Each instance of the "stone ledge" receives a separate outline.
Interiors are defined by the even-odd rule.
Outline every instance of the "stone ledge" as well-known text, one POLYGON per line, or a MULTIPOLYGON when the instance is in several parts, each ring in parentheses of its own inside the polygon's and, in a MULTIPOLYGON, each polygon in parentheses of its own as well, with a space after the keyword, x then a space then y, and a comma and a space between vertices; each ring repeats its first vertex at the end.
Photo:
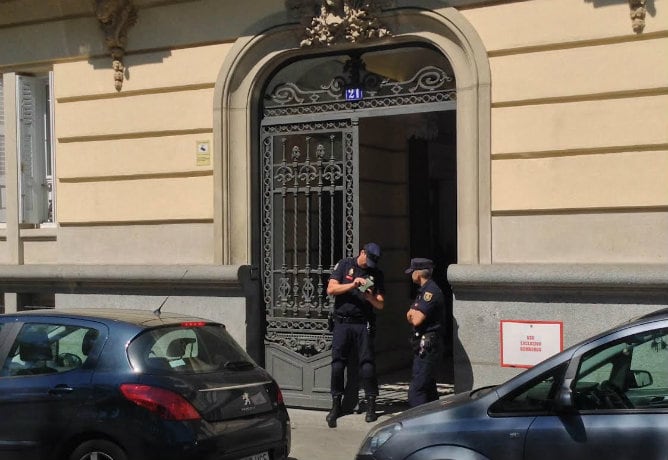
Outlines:
POLYGON ((248 266, 184 265, 165 266, 145 265, 0 265, 0 290, 7 292, 34 292, 43 291, 67 293, 78 292, 124 292, 128 293, 158 291, 177 291, 181 293, 196 293, 200 291, 218 291, 241 290, 243 279, 250 277, 248 266))
POLYGON ((448 267, 447 277, 454 293, 474 291, 497 291, 502 290, 519 291, 534 290, 596 291, 600 292, 604 290, 644 292, 658 292, 668 295, 668 264, 499 264, 475 265, 453 264, 448 267))

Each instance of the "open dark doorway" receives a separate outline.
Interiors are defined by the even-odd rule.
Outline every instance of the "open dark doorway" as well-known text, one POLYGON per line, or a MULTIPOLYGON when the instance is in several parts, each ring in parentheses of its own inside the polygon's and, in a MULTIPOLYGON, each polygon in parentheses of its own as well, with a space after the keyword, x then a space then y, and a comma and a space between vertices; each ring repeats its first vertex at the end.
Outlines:
MULTIPOLYGON (((433 114, 437 119, 438 132, 429 139, 413 137, 409 141, 409 156, 408 172, 409 176, 410 240, 410 257, 429 257, 435 262, 434 279, 447 297, 443 321, 444 359, 440 379, 449 383, 453 383, 453 333, 452 291, 447 281, 447 267, 451 264, 457 263, 457 203, 456 162, 456 112, 451 111, 433 114)), ((411 296, 415 295, 416 287, 412 286, 411 296)))
POLYGON ((413 356, 408 341, 410 328, 405 319, 405 314, 416 293, 415 287, 403 272, 412 257, 426 257, 435 261, 434 278, 445 294, 447 301, 443 322, 443 334, 445 349, 443 364, 439 370, 439 382, 452 383, 453 375, 452 342, 452 295, 446 277, 448 264, 456 263, 457 231, 456 110, 416 113, 360 119, 359 132, 359 201, 360 241, 377 241, 383 248, 382 268, 386 278, 386 307, 378 315, 378 334, 376 340, 379 374, 407 373, 413 356))

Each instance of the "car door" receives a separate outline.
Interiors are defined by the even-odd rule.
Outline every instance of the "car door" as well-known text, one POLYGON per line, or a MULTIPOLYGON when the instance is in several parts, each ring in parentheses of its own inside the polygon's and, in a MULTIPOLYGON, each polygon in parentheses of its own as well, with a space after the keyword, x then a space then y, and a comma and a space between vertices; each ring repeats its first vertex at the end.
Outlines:
POLYGON ((480 452, 488 458, 495 460, 519 460, 523 458, 525 451, 526 439, 530 428, 537 418, 549 416, 552 412, 553 399, 561 382, 568 363, 565 357, 563 362, 556 364, 550 369, 541 373, 508 393, 490 406, 488 413, 490 417, 489 426, 484 428, 484 441, 470 443, 480 452))
POLYGON ((95 357, 100 347, 95 347, 86 354, 85 340, 92 335, 101 339, 106 335, 104 329, 100 324, 92 322, 77 322, 66 319, 44 318, 9 323, 3 326, 0 337, 4 337, 4 358, 0 378, 0 456, 3 460, 48 458, 66 436, 68 426, 78 407, 90 394, 90 384, 95 357))
POLYGON ((567 383, 573 400, 569 408, 552 415, 536 417, 527 434, 524 458, 528 460, 583 460, 612 458, 621 459, 665 460, 668 449, 668 343, 668 328, 664 321, 636 327, 623 334, 614 334, 585 347, 576 354, 567 373, 567 383))

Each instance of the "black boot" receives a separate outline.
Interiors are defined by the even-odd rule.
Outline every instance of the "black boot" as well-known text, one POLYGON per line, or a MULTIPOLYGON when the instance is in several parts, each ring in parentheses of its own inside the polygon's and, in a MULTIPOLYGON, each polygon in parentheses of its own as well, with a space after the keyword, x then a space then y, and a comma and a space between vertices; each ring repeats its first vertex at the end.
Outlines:
POLYGON ((374 396, 371 396, 367 397, 367 403, 365 421, 368 422, 373 422, 377 420, 376 407, 376 397, 374 396))
POLYGON ((329 428, 333 428, 337 426, 337 418, 342 415, 342 411, 341 404, 342 396, 333 396, 332 401, 332 407, 326 418, 329 428))

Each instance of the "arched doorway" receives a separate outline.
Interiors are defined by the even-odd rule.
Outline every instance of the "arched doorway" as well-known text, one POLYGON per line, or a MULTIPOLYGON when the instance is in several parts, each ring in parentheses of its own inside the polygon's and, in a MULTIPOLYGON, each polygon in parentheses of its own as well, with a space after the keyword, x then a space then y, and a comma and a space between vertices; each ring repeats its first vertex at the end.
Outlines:
MULTIPOLYGON (((404 317, 412 289, 403 271, 412 256, 437 258, 439 269, 456 262, 456 174, 455 83, 448 60, 434 49, 419 43, 414 45, 358 49, 302 59, 283 65, 270 79, 263 94, 259 160, 260 198, 259 234, 262 286, 267 323, 265 339, 265 366, 279 381, 287 402, 294 405, 325 406, 330 403, 329 388, 331 334, 327 328, 327 316, 332 310, 333 299, 324 294, 329 277, 338 259, 355 256, 364 242, 375 241, 384 248, 381 265, 386 275, 386 307, 378 316, 376 343, 378 371, 393 370, 410 364, 410 349, 406 338, 411 334, 404 317)), ((447 288, 444 276, 438 280, 447 288)))
MULTIPOLYGON (((216 86, 215 127, 215 147, 218 159, 213 170, 216 189, 215 229, 219 243, 215 259, 225 264, 252 264, 260 267, 266 311, 269 322, 267 350, 282 340, 291 345, 278 353, 269 353, 265 365, 278 379, 293 404, 317 407, 329 404, 329 361, 323 317, 327 309, 326 298, 307 309, 291 307, 287 299, 292 295, 294 305, 318 298, 318 282, 325 283, 331 260, 356 251, 364 240, 377 240, 395 227, 367 210, 393 203, 386 193, 377 192, 393 182, 376 173, 400 170, 404 177, 404 228, 396 235, 405 244, 395 255, 396 261, 384 256, 384 267, 404 267, 411 255, 437 255, 435 248, 412 248, 410 242, 431 244, 438 239, 417 236, 417 230, 449 234, 446 240, 457 262, 474 263, 489 261, 489 71, 484 50, 473 30, 454 9, 434 10, 394 10, 387 20, 395 20, 394 37, 372 47, 333 46, 326 57, 321 52, 299 49, 294 26, 281 26, 259 35, 238 40, 228 58, 216 86), (420 47, 436 54, 449 65, 457 97, 448 109, 433 107, 423 111, 405 107, 365 107, 362 111, 338 110, 337 115, 293 113, 265 114, 263 98, 274 90, 266 84, 294 62, 313 63, 318 59, 353 55, 360 52, 395 54, 398 47, 420 47), (336 213, 346 229, 328 245, 315 241, 316 231, 304 238, 319 256, 311 261, 289 230, 294 221, 305 222, 315 209, 305 210, 305 202, 283 206, 282 216, 264 215, 264 206, 260 206, 265 194, 283 198, 282 192, 255 187, 252 177, 262 170, 262 157, 281 152, 289 143, 278 138, 300 137, 300 152, 331 144, 341 152, 351 149, 350 187, 340 185, 341 196, 335 199, 332 213, 322 217, 331 221, 336 213), (360 147, 388 152, 390 135, 398 133, 403 130, 404 158, 422 158, 411 166, 393 169, 386 164, 388 156, 378 160, 376 154, 360 155, 360 147), (431 166, 434 148, 444 139, 431 138, 428 127, 436 124, 441 133, 451 132, 445 143, 453 149, 449 165, 431 166), (429 218, 426 224, 410 228, 410 210, 426 203, 429 209, 445 210, 442 205, 433 205, 438 200, 449 203, 445 220, 451 227, 441 222, 439 212, 417 213, 429 218), (448 171, 447 179, 419 180, 432 171, 448 171), (305 286, 297 275, 308 272, 316 275, 305 286), (316 330, 314 337, 290 337, 298 332, 316 330), (301 130, 291 127, 292 121, 306 123, 301 130), (319 257, 329 249, 335 248, 328 260, 319 257), (282 241, 282 249, 275 247, 275 239, 282 241), (408 135, 407 127, 414 129, 414 135, 408 135), (263 231, 273 237, 262 239, 263 231), (290 116, 309 119, 281 119, 290 116), (409 204, 411 196, 420 198, 409 204)), ((398 320, 378 327, 388 332, 388 350, 405 338, 398 320)), ((392 276, 405 293, 411 287, 400 271, 392 276)), ((412 74, 393 80, 407 82, 418 74, 412 74)), ((409 298, 405 295, 402 308, 407 306, 409 298)), ((371 69, 384 76, 382 69, 371 69)), ((285 161, 293 161, 288 153, 285 161)))

